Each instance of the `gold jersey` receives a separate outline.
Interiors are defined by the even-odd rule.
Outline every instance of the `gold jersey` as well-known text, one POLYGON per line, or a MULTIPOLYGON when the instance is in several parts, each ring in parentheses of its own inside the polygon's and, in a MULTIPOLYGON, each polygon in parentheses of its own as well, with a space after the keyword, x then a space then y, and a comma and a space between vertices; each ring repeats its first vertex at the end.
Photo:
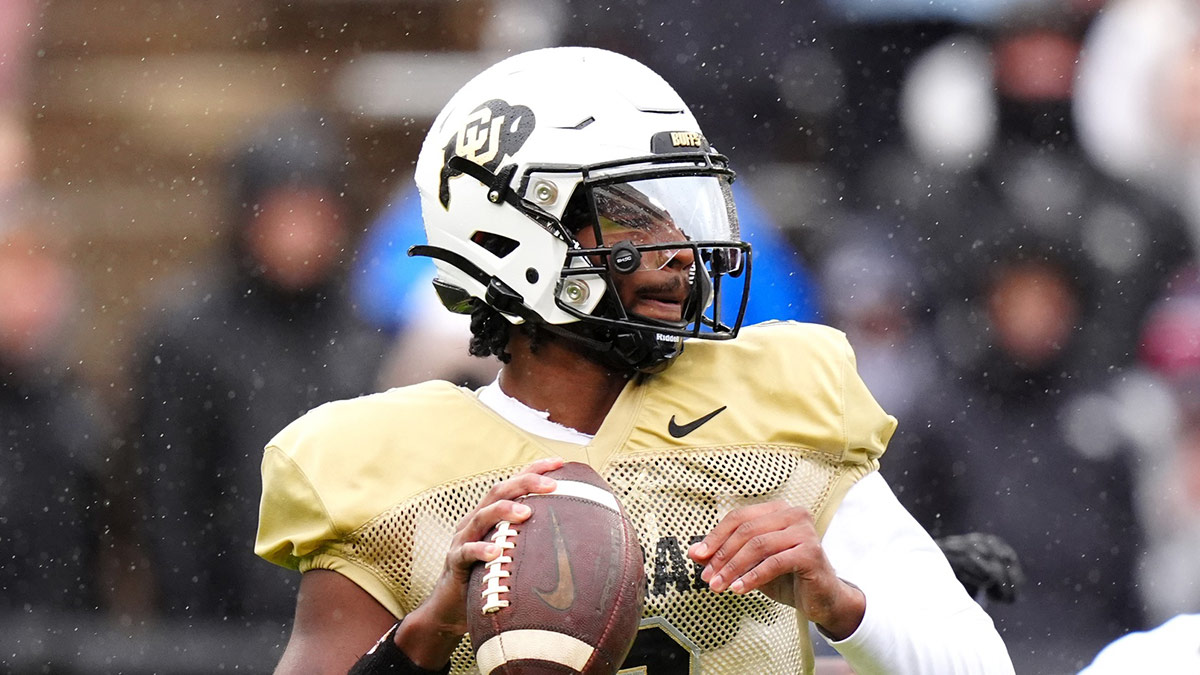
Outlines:
MULTIPOLYGON (((776 322, 746 328, 735 341, 693 341, 663 373, 629 381, 592 442, 583 447, 526 434, 481 403, 473 392, 438 380, 318 407, 283 430, 267 446, 263 462, 263 490, 256 553, 267 560, 296 570, 330 569, 349 577, 399 618, 418 606, 435 587, 456 522, 475 507, 491 486, 536 459, 553 455, 588 463, 610 482, 637 528, 646 561, 647 583, 643 628, 623 672, 663 675, 670 673, 792 673, 812 670, 805 618, 757 592, 715 594, 700 580, 700 567, 686 557, 686 548, 710 531, 724 514, 742 505, 778 499, 810 509, 822 534, 844 494, 854 482, 874 469, 897 423, 877 405, 857 374, 853 354, 842 332, 819 325, 776 322)), ((452 658, 452 673, 476 673, 468 636, 452 658)))

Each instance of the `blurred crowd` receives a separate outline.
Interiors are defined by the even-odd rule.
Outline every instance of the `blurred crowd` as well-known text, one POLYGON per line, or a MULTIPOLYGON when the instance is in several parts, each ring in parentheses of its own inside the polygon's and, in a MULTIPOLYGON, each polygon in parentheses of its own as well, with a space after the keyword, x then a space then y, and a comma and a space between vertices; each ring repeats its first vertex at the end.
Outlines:
MULTIPOLYGON (((1118 636, 1200 610, 1200 188, 1200 6, 1189 0, 894 2, 835 0, 748 8, 740 3, 495 0, 494 27, 523 25, 482 46, 495 52, 559 44, 590 44, 632 55, 665 75, 695 110, 714 145, 733 159, 744 236, 756 247, 750 318, 828 322, 849 334, 863 377, 900 426, 881 469, 905 505, 934 536, 980 531, 999 535, 1017 550, 1027 579, 1012 605, 988 605, 1020 673, 1075 673, 1118 636)), ((261 448, 287 422, 323 402, 438 376, 474 387, 491 381, 496 364, 466 357, 467 326, 436 305, 429 268, 403 254, 423 237, 418 206, 408 182, 380 209, 357 202, 357 172, 335 100, 258 119, 230 144, 212 262, 166 276, 148 289, 131 344, 113 349, 134 386, 122 397, 100 397, 81 381, 70 356, 82 288, 53 202, 40 197, 26 159, 20 53, 33 49, 28 31, 10 30, 0 77, 0 627, 67 612, 92 626, 168 623, 266 629, 265 664, 283 646, 298 578, 253 557, 261 448)), ((25 658, 0 653, 2 672, 90 672, 73 657, 54 656, 52 633, 23 633, 25 658)), ((0 26, 24 25, 31 2, 0 4, 0 26)), ((202 654, 198 673, 220 656, 202 654)))

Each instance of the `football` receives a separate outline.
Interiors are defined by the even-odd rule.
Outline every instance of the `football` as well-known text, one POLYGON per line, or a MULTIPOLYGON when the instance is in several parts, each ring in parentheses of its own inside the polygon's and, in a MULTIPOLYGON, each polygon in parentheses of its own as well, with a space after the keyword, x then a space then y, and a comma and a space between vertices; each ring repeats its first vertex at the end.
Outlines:
POLYGON ((588 465, 572 462, 546 474, 558 481, 554 493, 522 496, 521 501, 531 508, 531 516, 523 523, 500 522, 486 537, 504 548, 499 559, 477 565, 472 572, 468 601, 469 631, 480 673, 488 675, 580 673, 586 675, 611 675, 617 672, 636 636, 642 610, 645 581, 642 552, 634 528, 609 485, 588 465))

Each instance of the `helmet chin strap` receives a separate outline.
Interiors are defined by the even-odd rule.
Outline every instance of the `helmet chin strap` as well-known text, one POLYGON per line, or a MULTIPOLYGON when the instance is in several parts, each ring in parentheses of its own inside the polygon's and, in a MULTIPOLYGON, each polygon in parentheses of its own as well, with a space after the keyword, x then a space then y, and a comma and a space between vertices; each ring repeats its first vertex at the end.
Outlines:
POLYGON ((661 339, 643 330, 620 331, 615 337, 610 359, 615 358, 642 373, 655 373, 664 370, 683 350, 683 338, 676 338, 672 341, 661 339))
MULTIPOLYGON (((684 341, 683 337, 668 335, 655 329, 649 319, 637 318, 652 325, 640 327, 584 320, 564 325, 541 324, 550 332, 581 345, 594 360, 613 369, 646 373, 656 373, 666 368, 683 350, 684 341)), ((593 313, 613 318, 630 318, 622 306, 611 296, 606 295, 593 313)))
POLYGON ((619 328, 581 322, 563 325, 538 324, 549 332, 582 346, 587 354, 599 363, 615 370, 654 373, 662 371, 683 350, 683 339, 670 340, 660 339, 657 334, 647 329, 619 328))

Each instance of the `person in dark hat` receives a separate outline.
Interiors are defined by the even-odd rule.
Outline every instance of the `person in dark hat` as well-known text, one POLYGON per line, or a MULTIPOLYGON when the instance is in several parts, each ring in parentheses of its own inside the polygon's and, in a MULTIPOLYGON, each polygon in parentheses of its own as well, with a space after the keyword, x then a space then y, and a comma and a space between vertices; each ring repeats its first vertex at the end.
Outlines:
POLYGON ((248 549, 254 538, 259 495, 258 475, 262 444, 285 422, 325 401, 363 394, 371 389, 385 345, 377 333, 360 323, 343 294, 343 270, 352 252, 352 207, 348 204, 345 142, 328 119, 303 110, 277 116, 239 148, 229 166, 229 204, 221 231, 228 243, 223 258, 163 285, 163 298, 133 358, 139 390, 136 442, 147 499, 145 526, 162 610, 175 616, 289 620, 291 578, 255 563, 248 549))
MULTIPOLYGON (((70 355, 69 317, 77 310, 78 282, 49 223, 20 212, 0 216, 0 528, 0 621, 11 627, 48 612, 94 611, 102 601, 97 575, 101 538, 101 449, 110 429, 105 411, 89 388, 67 367, 70 355)), ((15 664, 31 664, 36 657, 16 660, 15 664)), ((4 662, 22 672, 22 666, 4 662)))
POLYGON ((1087 327, 1099 310, 1094 299, 1102 290, 1072 250, 1041 237, 998 238, 979 256, 987 261, 969 281, 965 302, 945 313, 939 327, 944 357, 952 368, 909 415, 910 424, 897 436, 891 463, 883 471, 900 499, 936 537, 985 530, 1012 544, 1027 579, 1015 603, 989 605, 988 610, 1010 650, 1017 673, 1076 672, 1105 642, 1142 625, 1142 609, 1132 581, 1143 534, 1133 506, 1133 477, 1127 454, 1107 437, 1093 414, 1103 397, 1092 353, 1084 348, 1087 327))

